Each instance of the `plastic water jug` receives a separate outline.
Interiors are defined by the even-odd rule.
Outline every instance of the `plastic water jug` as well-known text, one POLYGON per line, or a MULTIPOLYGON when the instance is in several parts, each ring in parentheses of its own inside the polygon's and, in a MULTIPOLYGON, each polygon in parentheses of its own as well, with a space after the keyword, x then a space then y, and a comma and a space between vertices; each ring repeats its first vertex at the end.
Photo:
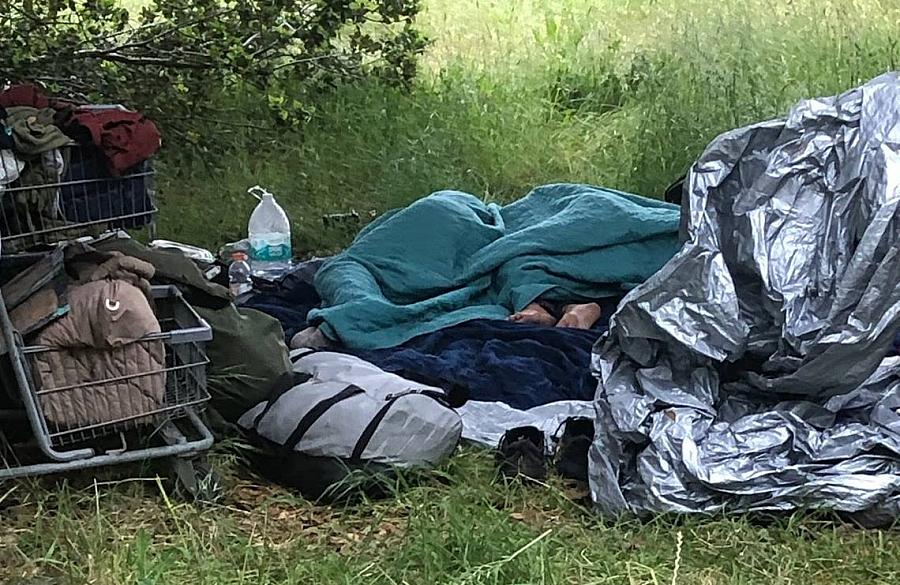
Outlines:
POLYGON ((275 279, 290 269, 292 256, 290 223, 286 214, 276 201, 273 194, 258 186, 253 186, 248 192, 258 198, 260 202, 250 216, 248 227, 251 265, 254 276, 269 279, 275 279))

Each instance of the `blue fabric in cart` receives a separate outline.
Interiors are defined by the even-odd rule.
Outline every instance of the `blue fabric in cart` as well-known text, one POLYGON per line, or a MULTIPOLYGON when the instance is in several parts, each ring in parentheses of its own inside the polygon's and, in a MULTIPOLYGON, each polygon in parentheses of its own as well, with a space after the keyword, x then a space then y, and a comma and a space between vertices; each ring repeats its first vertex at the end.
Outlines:
POLYGON ((59 189, 61 210, 67 221, 74 223, 99 222, 116 218, 125 218, 110 223, 109 227, 122 228, 136 228, 152 222, 155 209, 150 192, 151 188, 150 163, 145 161, 128 170, 120 177, 114 177, 109 173, 104 155, 93 145, 85 145, 73 150, 68 166, 61 180, 63 184, 59 189))

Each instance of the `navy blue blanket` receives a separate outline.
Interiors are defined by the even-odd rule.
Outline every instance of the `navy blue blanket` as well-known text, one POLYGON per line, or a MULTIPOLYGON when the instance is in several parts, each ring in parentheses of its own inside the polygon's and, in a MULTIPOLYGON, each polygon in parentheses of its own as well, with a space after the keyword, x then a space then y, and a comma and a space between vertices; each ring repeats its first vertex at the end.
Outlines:
POLYGON ((397 348, 365 351, 357 350, 351 352, 385 370, 416 381, 437 385, 449 391, 462 387, 466 389, 470 400, 503 402, 514 408, 525 409, 561 400, 592 400, 597 383, 590 373, 591 348, 602 332, 597 330, 576 330, 517 324, 498 320, 475 320, 415 338, 397 348))
MULTIPOLYGON (((396 348, 373 350, 345 350, 386 370, 420 382, 438 386, 452 392, 464 389, 471 400, 503 402, 514 408, 525 409, 561 400, 592 400, 597 383, 590 373, 591 348, 602 333, 615 309, 616 299, 602 301, 603 317, 593 330, 588 331, 516 324, 501 320, 475 320, 417 337, 396 348)), ((299 268, 269 289, 256 295, 243 305, 270 314, 282 323, 287 341, 296 333, 307 326, 306 315, 319 301, 311 281, 314 270, 299 268)))
POLYGON ((255 289, 259 291, 241 305, 258 310, 279 320, 284 331, 286 344, 293 336, 307 327, 307 314, 322 301, 311 282, 321 261, 311 261, 299 265, 293 270, 275 283, 255 282, 255 289))

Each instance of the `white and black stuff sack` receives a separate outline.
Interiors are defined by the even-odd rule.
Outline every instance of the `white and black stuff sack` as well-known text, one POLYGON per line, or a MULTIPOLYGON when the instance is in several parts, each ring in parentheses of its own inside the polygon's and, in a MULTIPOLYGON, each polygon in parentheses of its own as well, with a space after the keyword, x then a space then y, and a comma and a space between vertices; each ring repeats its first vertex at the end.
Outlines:
POLYGON ((276 482, 299 489, 306 497, 333 500, 364 491, 377 496, 396 469, 428 469, 437 466, 449 457, 459 442, 463 423, 442 389, 413 382, 385 371, 359 358, 339 353, 298 349, 290 353, 294 373, 274 386, 268 400, 259 403, 240 418, 238 424, 262 450, 255 462, 262 472, 276 482))

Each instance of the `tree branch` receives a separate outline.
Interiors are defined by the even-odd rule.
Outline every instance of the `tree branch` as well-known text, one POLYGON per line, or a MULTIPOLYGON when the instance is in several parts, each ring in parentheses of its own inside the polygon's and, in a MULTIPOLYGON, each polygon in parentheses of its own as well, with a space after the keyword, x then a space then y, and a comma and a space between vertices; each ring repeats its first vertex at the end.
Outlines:
POLYGON ((273 73, 282 69, 309 62, 313 62, 339 57, 344 53, 338 52, 329 54, 296 59, 289 62, 283 63, 276 66, 272 69, 273 73))
POLYGON ((73 58, 86 59, 91 58, 133 65, 154 65, 186 69, 208 69, 213 66, 210 62, 199 62, 181 61, 174 58, 168 57, 132 56, 119 53, 100 50, 83 50, 73 53, 73 58))
POLYGON ((148 23, 135 28, 116 32, 102 37, 88 38, 81 42, 79 46, 90 44, 95 46, 101 42, 126 34, 130 34, 128 41, 118 45, 101 49, 92 49, 96 51, 119 52, 126 49, 145 47, 168 36, 180 31, 185 31, 203 22, 221 17, 236 11, 236 8, 218 10, 211 14, 174 26, 169 22, 148 23), (131 41, 141 31, 164 27, 169 27, 147 38, 139 41, 131 41))
POLYGON ((251 60, 259 58, 259 57, 277 47, 281 42, 280 40, 275 40, 264 47, 259 49, 250 55, 251 60))

